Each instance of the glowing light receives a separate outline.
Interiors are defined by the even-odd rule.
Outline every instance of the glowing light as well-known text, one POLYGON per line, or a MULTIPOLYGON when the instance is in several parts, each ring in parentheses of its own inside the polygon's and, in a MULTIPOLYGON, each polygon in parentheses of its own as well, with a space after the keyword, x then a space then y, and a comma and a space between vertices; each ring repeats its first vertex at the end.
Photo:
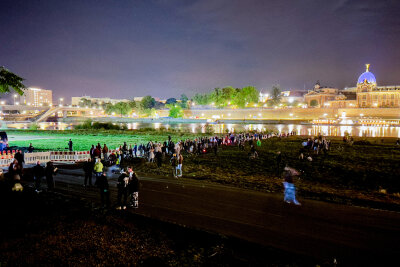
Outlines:
POLYGON ((323 116, 325 117, 329 114, 326 113, 324 113, 323 116))
POLYGON ((261 117, 263 115, 261 113, 257 113, 259 114, 257 115, 261 117))
POLYGON ((289 116, 293 116, 292 112, 291 114, 290 112, 289 116))

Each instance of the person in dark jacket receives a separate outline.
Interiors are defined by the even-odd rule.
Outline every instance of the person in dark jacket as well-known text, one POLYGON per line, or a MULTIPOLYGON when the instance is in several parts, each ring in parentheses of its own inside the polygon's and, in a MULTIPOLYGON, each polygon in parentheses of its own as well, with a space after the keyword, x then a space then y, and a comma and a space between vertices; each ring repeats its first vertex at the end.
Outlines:
POLYGON ((132 167, 128 167, 129 183, 129 193, 131 197, 130 202, 130 207, 138 208, 138 199, 139 187, 140 187, 138 178, 136 174, 132 169, 132 167))
POLYGON ((117 209, 121 210, 122 209, 126 209, 127 199, 129 187, 129 176, 128 174, 124 172, 119 176, 117 186, 118 190, 117 201, 117 209), (122 198, 123 196, 123 203, 121 202, 122 198))
POLYGON ((89 181, 89 186, 92 186, 92 180, 93 164, 90 158, 85 162, 84 163, 83 168, 85 176, 84 185, 85 188, 88 184, 89 181))
POLYGON ((101 201, 102 206, 105 207, 110 207, 110 197, 109 186, 106 172, 103 172, 101 176, 96 180, 96 184, 99 189, 101 201))
POLYGON ((71 139, 69 139, 68 145, 69 151, 73 151, 73 143, 71 139))
POLYGON ((41 166, 40 161, 37 161, 37 163, 33 168, 33 172, 35 188, 35 191, 38 192, 40 191, 41 180, 44 175, 45 175, 45 170, 43 166, 41 166))
POLYGON ((53 164, 53 162, 49 161, 46 165, 45 172, 46 180, 48 188, 49 191, 53 191, 55 186, 54 182, 53 175, 55 175, 57 171, 57 169, 53 164))

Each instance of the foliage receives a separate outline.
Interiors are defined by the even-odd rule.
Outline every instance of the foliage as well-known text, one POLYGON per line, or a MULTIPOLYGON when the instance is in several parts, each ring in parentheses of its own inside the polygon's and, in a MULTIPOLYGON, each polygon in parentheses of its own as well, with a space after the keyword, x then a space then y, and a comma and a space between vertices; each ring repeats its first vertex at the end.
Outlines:
POLYGON ((314 99, 310 101, 310 105, 311 107, 315 107, 318 106, 318 101, 314 99))
POLYGON ((154 98, 150 96, 147 96, 143 97, 143 98, 140 103, 140 108, 143 110, 154 108, 156 104, 156 102, 154 98))
POLYGON ((183 110, 181 106, 176 104, 174 105, 175 104, 171 104, 166 106, 169 108, 169 117, 176 118, 182 118, 184 113, 183 114, 183 110))
POLYGON ((31 125, 30 123, 29 130, 38 130, 39 129, 39 125, 36 123, 32 123, 31 125))
POLYGON ((273 105, 276 105, 280 103, 281 101, 282 96, 281 93, 281 87, 280 89, 279 85, 274 85, 271 90, 271 100, 273 105))
POLYGON ((12 88, 12 90, 13 90, 20 95, 23 95, 24 91, 22 90, 26 89, 25 85, 23 83, 24 79, 11 72, 5 68, 4 67, 0 67, 0 93, 10 93, 12 88))
MULTIPOLYGON (((132 106, 133 106, 132 102, 119 102, 115 104, 108 103, 106 104, 105 111, 107 114, 111 114, 114 113, 118 115, 127 115, 131 113, 132 111, 132 106)), ((135 103, 134 100, 133 103, 135 103)))
POLYGON ((256 88, 252 86, 248 86, 241 89, 239 88, 234 89, 233 87, 228 86, 221 89, 216 87, 211 93, 207 94, 196 94, 193 98, 194 102, 199 105, 209 105, 213 103, 216 107, 222 108, 228 105, 235 105, 243 109, 247 104, 252 103, 258 103, 259 92, 256 88))
POLYGON ((118 124, 114 124, 110 122, 103 123, 99 122, 93 122, 90 120, 86 120, 85 122, 75 127, 78 130, 88 130, 92 129, 103 130, 123 130, 127 129, 127 128, 125 124, 120 125, 118 124))
POLYGON ((168 98, 166 101, 166 105, 173 104, 174 104, 178 101, 174 98, 168 98))

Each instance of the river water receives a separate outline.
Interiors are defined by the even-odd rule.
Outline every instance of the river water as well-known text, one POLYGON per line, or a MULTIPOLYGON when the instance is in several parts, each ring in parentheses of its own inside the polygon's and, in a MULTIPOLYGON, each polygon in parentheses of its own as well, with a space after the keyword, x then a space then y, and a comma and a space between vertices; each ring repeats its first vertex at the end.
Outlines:
MULTIPOLYGON (((184 131, 189 131, 195 133, 205 133, 210 127, 216 133, 218 133, 252 131, 270 131, 282 133, 286 133, 294 131, 299 135, 316 135, 321 134, 327 136, 345 136, 347 133, 353 136, 378 137, 400 137, 400 127, 388 126, 367 126, 345 125, 327 125, 305 124, 296 123, 292 124, 274 124, 252 123, 219 123, 221 124, 212 123, 208 124, 204 123, 156 123, 135 122, 126 124, 128 128, 133 130, 146 128, 157 129, 178 129, 184 131)), ((39 123, 39 129, 58 130, 73 129, 74 125, 60 122, 39 123)), ((26 129, 30 128, 28 124, 21 123, 19 124, 12 124, 8 125, 9 128, 26 129)))

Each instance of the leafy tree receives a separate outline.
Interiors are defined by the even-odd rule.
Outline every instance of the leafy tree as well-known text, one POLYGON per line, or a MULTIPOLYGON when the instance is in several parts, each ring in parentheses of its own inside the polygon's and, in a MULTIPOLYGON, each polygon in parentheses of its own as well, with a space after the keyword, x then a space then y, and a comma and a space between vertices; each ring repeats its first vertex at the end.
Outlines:
POLYGON ((123 115, 128 115, 132 110, 129 103, 125 102, 119 102, 114 105, 114 112, 122 116, 123 115))
POLYGON ((11 89, 20 95, 23 95, 24 91, 22 90, 26 89, 25 85, 22 83, 24 79, 11 72, 5 68, 4 67, 0 67, 0 92, 3 93, 7 93, 11 92, 11 89))
POLYGON ((315 107, 319 105, 317 100, 315 99, 314 99, 310 101, 310 106, 315 107))
POLYGON ((271 92, 271 96, 272 100, 275 105, 280 103, 281 101, 282 96, 281 95, 281 90, 279 86, 280 85, 274 85, 272 88, 271 92))
POLYGON ((169 98, 166 100, 166 104, 168 105, 170 104, 174 104, 178 101, 174 98, 169 98))
POLYGON ((145 96, 141 101, 140 106, 142 110, 150 109, 154 107, 156 104, 156 103, 155 99, 150 96, 145 96))
POLYGON ((195 96, 193 98, 194 102, 199 105, 208 105, 212 102, 211 100, 211 96, 208 94, 195 94, 195 96))
POLYGON ((132 100, 128 102, 129 105, 131 109, 135 109, 137 106, 137 104, 135 100, 132 100))
POLYGON ((181 106, 180 105, 176 105, 170 104, 169 106, 168 104, 169 110, 169 117, 176 118, 182 118, 183 116, 183 110, 181 106))
POLYGON ((185 94, 182 94, 180 98, 181 102, 180 104, 182 108, 187 108, 187 103, 189 99, 188 98, 185 94))
POLYGON ((238 107, 243 108, 245 107, 247 103, 258 103, 258 97, 259 93, 257 89, 256 88, 251 86, 248 86, 241 89, 237 88, 235 91, 235 93, 233 99, 233 103, 238 106, 238 107))

